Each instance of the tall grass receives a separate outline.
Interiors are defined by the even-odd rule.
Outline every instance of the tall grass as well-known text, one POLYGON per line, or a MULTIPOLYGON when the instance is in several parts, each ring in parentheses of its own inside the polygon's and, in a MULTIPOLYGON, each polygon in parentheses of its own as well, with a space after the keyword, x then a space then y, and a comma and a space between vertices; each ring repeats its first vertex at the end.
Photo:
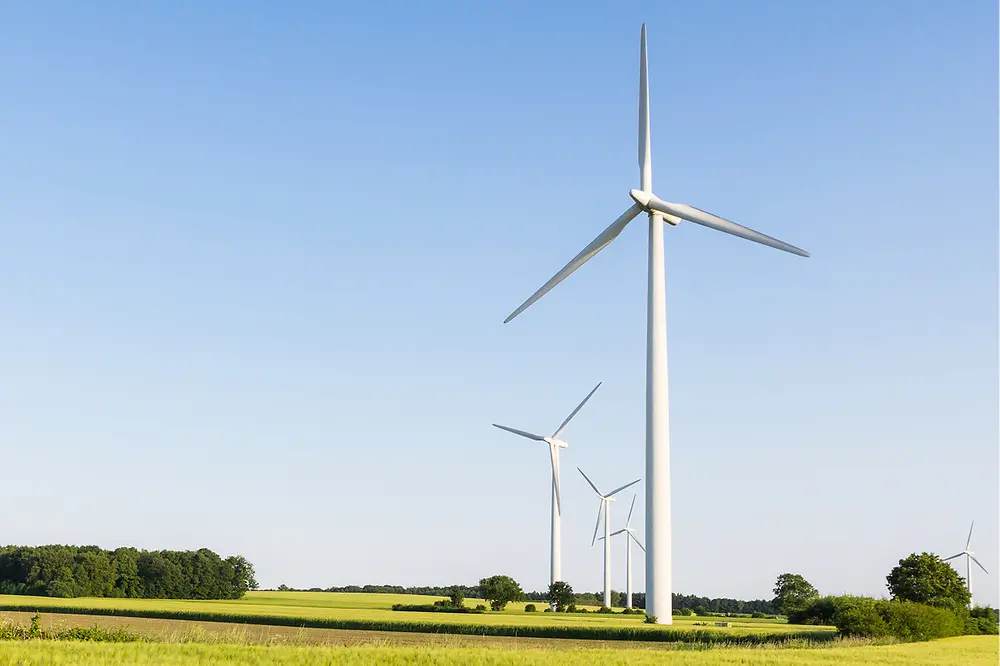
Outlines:
POLYGON ((210 664, 245 664, 251 666, 357 666, 375 664, 394 666, 449 666, 472 663, 494 666, 587 666, 594 664, 613 666, 651 666, 668 662, 673 666, 818 666, 834 664, 852 666, 875 664, 886 666, 914 665, 919 666, 994 666, 998 660, 997 641, 988 637, 966 637, 926 643, 873 647, 843 648, 833 652, 826 650, 749 650, 727 649, 704 651, 663 651, 646 649, 622 650, 573 649, 569 650, 511 650, 483 648, 429 648, 248 646, 189 644, 117 644, 103 645, 69 642, 29 641, 0 644, 0 666, 23 666, 27 664, 108 666, 126 664, 137 666, 202 666, 210 664))

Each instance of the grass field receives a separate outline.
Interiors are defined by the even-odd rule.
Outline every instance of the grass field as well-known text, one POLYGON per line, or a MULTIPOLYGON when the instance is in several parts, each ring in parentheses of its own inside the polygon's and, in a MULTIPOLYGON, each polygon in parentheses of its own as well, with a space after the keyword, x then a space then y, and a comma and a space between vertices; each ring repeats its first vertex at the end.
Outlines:
MULTIPOLYGON (((541 612, 544 603, 536 602, 540 612, 525 614, 523 603, 511 604, 502 612, 479 614, 456 614, 409 612, 393 612, 390 607, 396 603, 412 604, 429 603, 444 597, 408 595, 306 592, 249 592, 243 599, 202 601, 182 600, 86 598, 67 599, 8 595, 0 595, 0 609, 44 611, 58 608, 66 612, 86 613, 90 611, 130 611, 136 613, 193 613, 223 616, 227 619, 242 616, 265 616, 307 620, 368 620, 380 622, 427 622, 435 624, 453 624, 533 626, 617 626, 656 630, 655 626, 643 624, 643 615, 561 614, 541 612)), ((788 625, 782 621, 744 618, 730 620, 732 628, 715 628, 713 623, 727 618, 674 617, 674 628, 735 632, 798 632, 803 628, 788 625), (694 624, 708 622, 707 628, 694 624)), ((474 606, 485 601, 467 598, 466 605, 474 606)), ((821 631, 833 632, 833 628, 817 628, 821 631)))
POLYGON ((191 666, 206 664, 247 664, 255 666, 356 666, 372 664, 389 664, 395 666, 449 666, 453 664, 482 664, 492 666, 581 666, 593 664, 640 666, 669 663, 681 666, 744 666, 769 665, 805 666, 835 664, 896 666, 908 665, 925 666, 994 666, 1000 657, 997 637, 976 636, 900 645, 854 647, 831 649, 719 649, 699 651, 609 650, 572 649, 568 650, 441 648, 345 647, 340 648, 193 644, 99 644, 76 642, 33 641, 11 642, 0 645, 0 666, 19 666, 42 663, 54 666, 84 664, 94 665, 191 666))

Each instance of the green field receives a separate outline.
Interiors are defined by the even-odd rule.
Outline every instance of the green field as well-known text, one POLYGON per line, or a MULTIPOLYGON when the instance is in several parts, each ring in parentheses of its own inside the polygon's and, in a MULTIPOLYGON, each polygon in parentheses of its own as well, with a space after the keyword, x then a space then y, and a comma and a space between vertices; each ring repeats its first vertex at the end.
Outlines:
POLYGON ((201 664, 247 664, 255 666, 319 666, 385 664, 396 666, 449 666, 453 664, 483 664, 493 666, 581 666, 593 664, 640 666, 669 663, 681 666, 764 665, 802 666, 836 664, 860 665, 975 666, 995 666, 999 656, 997 637, 977 636, 901 645, 853 647, 829 649, 719 649, 702 651, 604 650, 573 649, 569 650, 348 647, 337 648, 313 647, 183 644, 97 644, 76 642, 28 641, 0 644, 0 666, 22 666, 27 664, 76 665, 194 666, 201 664))
MULTIPOLYGON (((744 618, 730 620, 732 627, 716 627, 714 623, 727 618, 675 617, 672 629, 644 624, 642 615, 622 615, 547 613, 524 613, 524 603, 511 604, 502 612, 471 614, 400 612, 390 610, 394 603, 430 603, 440 598, 414 595, 360 594, 325 592, 251 592, 240 600, 204 601, 158 599, 118 599, 96 598, 63 599, 6 595, 0 596, 0 610, 10 610, 156 617, 168 619, 209 620, 349 629, 368 629, 386 631, 466 632, 485 626, 502 635, 530 635, 544 627, 562 628, 567 632, 575 628, 624 633, 642 632, 646 640, 678 640, 669 637, 677 631, 694 631, 724 634, 728 637, 762 636, 759 642, 769 642, 769 634, 776 643, 790 633, 817 640, 834 637, 833 627, 806 627, 790 626, 782 621, 744 618)), ((550 634, 550 637, 576 638, 583 636, 550 634)), ((482 600, 466 599, 466 605, 475 605, 482 600)), ((600 638, 616 639, 611 634, 600 638)))

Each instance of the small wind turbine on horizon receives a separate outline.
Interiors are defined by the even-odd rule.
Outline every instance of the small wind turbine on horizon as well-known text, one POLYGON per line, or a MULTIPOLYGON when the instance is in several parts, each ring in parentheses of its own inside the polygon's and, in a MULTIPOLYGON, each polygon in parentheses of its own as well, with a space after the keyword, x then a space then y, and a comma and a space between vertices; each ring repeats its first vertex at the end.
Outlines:
POLYGON ((635 535, 634 531, 630 526, 630 522, 636 499, 636 495, 634 495, 624 527, 610 534, 611 537, 621 534, 626 534, 626 608, 632 609, 633 605, 632 603, 633 591, 631 557, 631 545, 633 541, 645 552, 645 548, 635 535))
POLYGON ((600 381, 569 415, 551 436, 545 436, 497 424, 491 424, 497 428, 532 440, 546 442, 549 448, 552 474, 551 523, 550 580, 551 584, 561 579, 561 499, 559 463, 559 450, 568 447, 568 442, 558 439, 570 422, 588 401, 602 384, 600 381))
POLYGON ((601 499, 592 542, 592 546, 596 543, 598 531, 603 517, 605 534, 602 538, 604 542, 604 573, 603 606, 610 608, 611 604, 610 535, 610 503, 614 501, 614 495, 641 481, 641 477, 606 494, 602 494, 597 487, 578 466, 577 469, 601 499))
MULTIPOLYGON (((511 321, 612 242, 634 218, 644 212, 648 217, 647 344, 646 351, 646 443, 645 536, 648 546, 646 553, 646 612, 663 624, 672 624, 672 588, 669 423, 663 222, 676 226, 683 220, 804 257, 810 256, 806 251, 692 206, 664 201, 653 194, 651 171, 650 113, 647 63, 646 28, 644 23, 641 30, 639 93, 638 156, 641 189, 633 189, 628 193, 634 203, 567 264, 505 319, 504 324, 511 321)), ((583 201, 558 201, 558 211, 579 210, 583 201)))
POLYGON ((966 556, 967 572, 966 581, 968 591, 970 595, 969 607, 970 609, 974 606, 972 596, 971 571, 971 563, 975 562, 984 572, 988 574, 988 572, 982 564, 974 557, 973 552, 969 549, 971 542, 971 537, 974 526, 974 520, 970 527, 966 545, 964 550, 954 555, 944 559, 945 562, 962 556, 966 556))

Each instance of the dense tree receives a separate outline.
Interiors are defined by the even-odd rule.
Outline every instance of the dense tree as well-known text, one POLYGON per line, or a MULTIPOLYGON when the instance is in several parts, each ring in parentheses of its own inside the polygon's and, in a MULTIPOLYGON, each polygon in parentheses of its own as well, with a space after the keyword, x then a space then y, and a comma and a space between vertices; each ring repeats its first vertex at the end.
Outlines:
POLYGON ((787 615, 804 608, 813 600, 819 597, 817 589, 799 574, 783 573, 777 579, 773 590, 775 597, 772 604, 780 613, 787 615))
POLYGON ((564 612, 570 604, 575 603, 575 595, 569 583, 562 581, 554 581, 549 587, 547 599, 557 612, 564 612))
POLYGON ((893 599, 909 601, 958 610, 966 607, 970 601, 970 595, 964 581, 952 567, 933 554, 925 552, 919 555, 915 553, 899 561, 899 565, 893 568, 887 578, 887 586, 893 599))
POLYGON ((492 610, 497 611, 503 610, 508 603, 522 600, 524 596, 523 591, 518 583, 510 577, 505 575, 496 575, 488 578, 480 579, 479 585, 483 598, 489 602, 492 610))
POLYGON ((449 598, 451 606, 457 608, 464 606, 465 593, 461 586, 453 587, 449 598))
POLYGON ((236 599, 257 586, 252 566, 244 557, 236 556, 224 560, 211 550, 185 551, 139 551, 133 548, 123 548, 107 551, 95 546, 74 546, 50 545, 34 547, 9 546, 0 548, 0 593, 73 597, 77 596, 218 599, 236 599))

